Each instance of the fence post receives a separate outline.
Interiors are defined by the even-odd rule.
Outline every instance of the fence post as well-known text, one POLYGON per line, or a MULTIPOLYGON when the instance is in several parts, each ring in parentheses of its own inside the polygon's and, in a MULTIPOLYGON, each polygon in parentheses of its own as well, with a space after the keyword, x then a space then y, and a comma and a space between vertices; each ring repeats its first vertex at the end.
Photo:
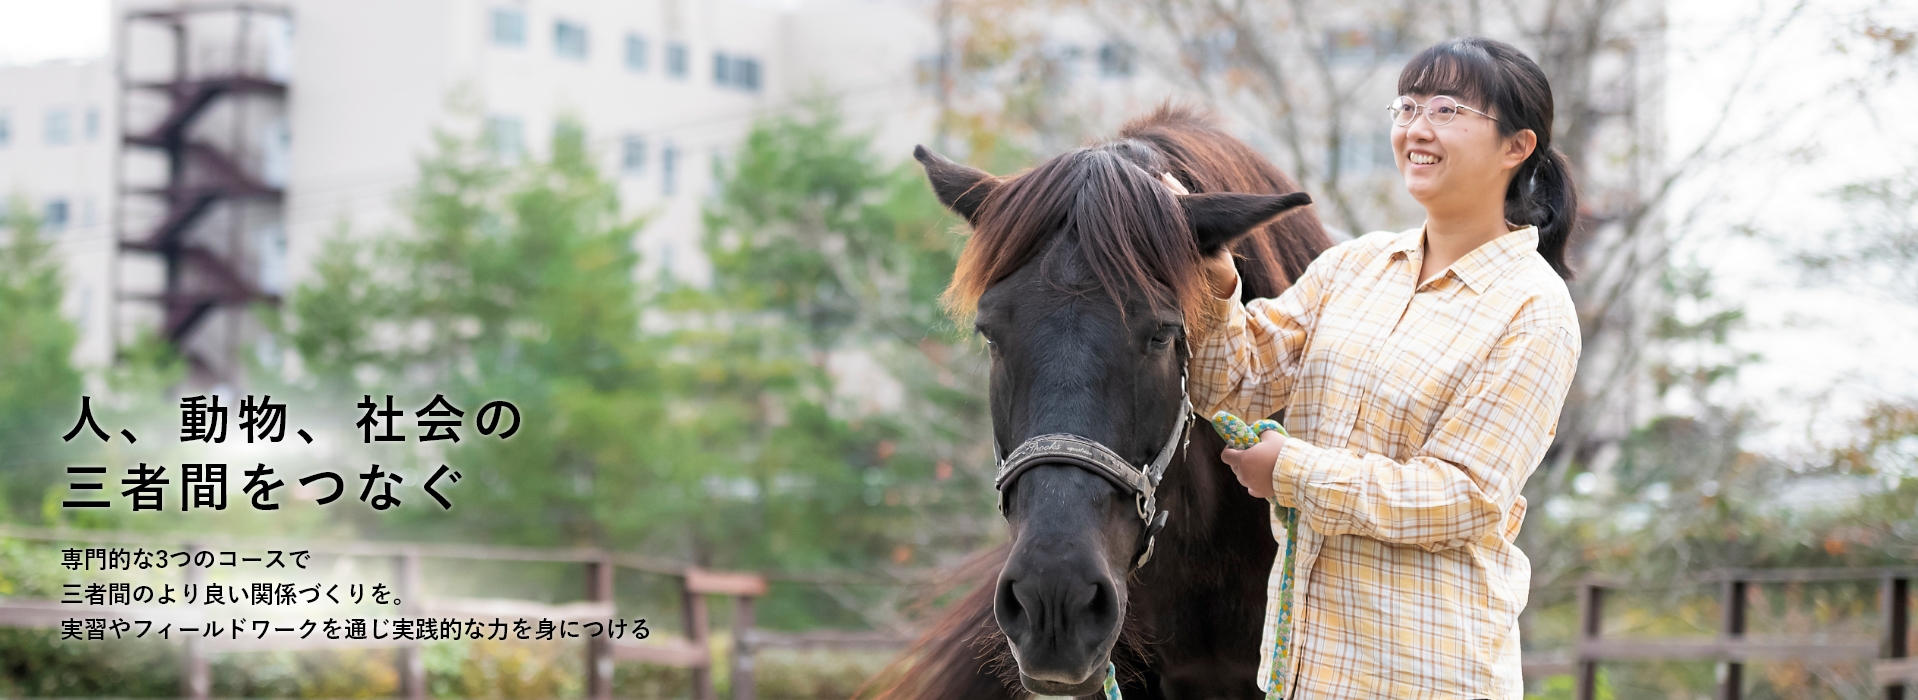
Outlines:
MULTIPOLYGON (((401 603, 400 613, 418 619, 425 609, 424 602, 425 595, 421 579, 421 560, 417 548, 407 547, 402 554, 395 557, 399 575, 401 603)), ((401 671, 405 696, 411 700, 426 700, 427 688, 423 657, 423 644, 416 633, 414 640, 401 649, 401 671)))
POLYGON ((1603 589, 1597 582, 1588 580, 1580 583, 1577 598, 1580 621, 1579 640, 1577 656, 1576 700, 1596 700, 1596 674, 1598 662, 1593 644, 1598 641, 1602 628, 1603 589))
MULTIPOLYGON (((589 638, 587 642, 586 668, 588 677, 587 697, 597 700, 611 700, 614 671, 614 660, 609 626, 607 635, 589 638)), ((590 601, 611 603, 614 599, 614 563, 610 557, 603 556, 586 564, 587 594, 590 601)))
MULTIPOLYGON (((207 623, 201 622, 201 634, 181 635, 185 640, 184 666, 181 678, 181 696, 195 700, 204 700, 210 696, 210 671, 205 646, 205 631, 207 623)), ((196 594, 202 602, 201 609, 205 610, 204 602, 206 579, 204 569, 194 565, 193 555, 202 550, 196 543, 188 542, 183 546, 190 556, 185 571, 185 583, 196 587, 196 594)))
POLYGON ((755 700, 756 693, 752 642, 751 638, 754 621, 754 601, 751 595, 737 595, 734 624, 735 647, 731 672, 734 700, 755 700))
MULTIPOLYGON (((1910 579, 1908 574, 1893 574, 1881 579, 1880 603, 1884 621, 1884 658, 1889 659, 1901 659, 1909 656, 1910 614, 1910 579)), ((1883 688, 1884 700, 1905 700, 1905 681, 1900 680, 1883 688)))
MULTIPOLYGON (((1722 629, 1721 639, 1735 644, 1727 644, 1727 650, 1735 654, 1740 652, 1735 643, 1743 639, 1746 629, 1746 615, 1748 582, 1733 577, 1724 583, 1724 593, 1722 629)), ((1730 658, 1723 662, 1717 696, 1719 700, 1739 700, 1742 692, 1742 678, 1743 662, 1737 658, 1730 658)))
MULTIPOLYGON (((689 584, 683 586, 683 609, 687 637, 695 648, 709 652, 711 646, 709 636, 709 617, 705 596, 689 584)), ((717 700, 711 662, 691 668, 692 681, 695 700, 717 700)), ((695 575, 688 571, 687 577, 695 575)), ((685 584, 688 579, 681 579, 685 584)))

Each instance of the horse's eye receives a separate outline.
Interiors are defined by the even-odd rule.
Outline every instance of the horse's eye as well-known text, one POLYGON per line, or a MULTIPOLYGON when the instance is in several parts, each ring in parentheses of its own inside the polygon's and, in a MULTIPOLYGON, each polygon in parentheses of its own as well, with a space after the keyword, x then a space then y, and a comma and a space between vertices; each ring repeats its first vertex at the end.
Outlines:
POLYGON ((1155 349, 1160 349, 1170 345, 1171 342, 1177 338, 1179 328, 1171 326, 1166 326, 1161 328, 1151 339, 1152 345, 1155 349))

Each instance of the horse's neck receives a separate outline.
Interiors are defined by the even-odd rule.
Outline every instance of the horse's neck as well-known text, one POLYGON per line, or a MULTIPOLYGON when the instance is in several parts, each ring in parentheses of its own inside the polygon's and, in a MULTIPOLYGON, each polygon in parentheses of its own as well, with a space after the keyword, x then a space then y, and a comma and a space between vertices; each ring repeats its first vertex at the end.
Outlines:
POLYGON ((1269 558, 1276 545, 1270 534, 1265 501, 1249 497, 1228 466, 1218 458, 1225 444, 1202 419, 1194 419, 1190 439, 1169 469, 1162 486, 1161 507, 1174 511, 1156 546, 1162 551, 1174 553, 1167 561, 1177 561, 1179 567, 1238 567, 1245 554, 1269 558))

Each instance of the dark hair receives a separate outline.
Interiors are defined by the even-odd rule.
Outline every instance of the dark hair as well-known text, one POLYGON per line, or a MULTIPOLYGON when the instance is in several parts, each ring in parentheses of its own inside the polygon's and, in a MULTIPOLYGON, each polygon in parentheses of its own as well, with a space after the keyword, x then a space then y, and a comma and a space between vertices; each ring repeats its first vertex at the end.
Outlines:
POLYGON ((1578 198, 1566 157, 1551 144, 1555 102, 1547 78, 1537 63, 1510 44, 1482 37, 1450 38, 1421 51, 1404 67, 1398 82, 1399 94, 1452 95, 1469 106, 1480 107, 1496 117, 1500 136, 1510 136, 1525 128, 1537 134, 1536 149, 1516 170, 1505 194, 1505 217, 1512 222, 1536 225, 1539 229, 1538 251, 1562 278, 1569 280, 1574 274, 1566 259, 1567 242, 1577 227, 1578 198))

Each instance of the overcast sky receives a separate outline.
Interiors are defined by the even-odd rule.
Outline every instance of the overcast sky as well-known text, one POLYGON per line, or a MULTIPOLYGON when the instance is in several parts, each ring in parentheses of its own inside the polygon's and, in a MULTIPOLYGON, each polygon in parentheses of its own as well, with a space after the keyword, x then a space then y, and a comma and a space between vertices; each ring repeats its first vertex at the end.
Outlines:
POLYGON ((38 62, 48 60, 101 57, 106 53, 109 36, 109 2, 105 0, 0 0, 0 65, 38 62))
POLYGON ((1783 252, 1793 246, 1815 247, 1834 229, 1846 225, 1845 212, 1830 192, 1843 184, 1904 173, 1918 156, 1918 129, 1905 117, 1879 118, 1884 114, 1912 114, 1918 107, 1918 85, 1908 67, 1901 84, 1871 94, 1877 109, 1870 109, 1841 81, 1870 76, 1873 55, 1857 33, 1866 17, 1907 29, 1918 26, 1918 6, 1886 0, 1825 0, 1803 4, 1789 23, 1780 23, 1799 3, 1794 0, 1757 0, 1741 2, 1672 2, 1667 120, 1670 156, 1675 160, 1697 145, 1730 103, 1737 112, 1720 133, 1720 144, 1738 149, 1676 193, 1667 215, 1681 241, 1680 263, 1697 263, 1714 271, 1721 300, 1742 306, 1748 315, 1747 329, 1732 338, 1739 350, 1758 353, 1763 359, 1739 376, 1732 397, 1756 407, 1772 425, 1750 447, 1772 454, 1810 459, 1814 446, 1844 440, 1859 412, 1872 402, 1918 399, 1918 307, 1863 290, 1807 284, 1783 252))

